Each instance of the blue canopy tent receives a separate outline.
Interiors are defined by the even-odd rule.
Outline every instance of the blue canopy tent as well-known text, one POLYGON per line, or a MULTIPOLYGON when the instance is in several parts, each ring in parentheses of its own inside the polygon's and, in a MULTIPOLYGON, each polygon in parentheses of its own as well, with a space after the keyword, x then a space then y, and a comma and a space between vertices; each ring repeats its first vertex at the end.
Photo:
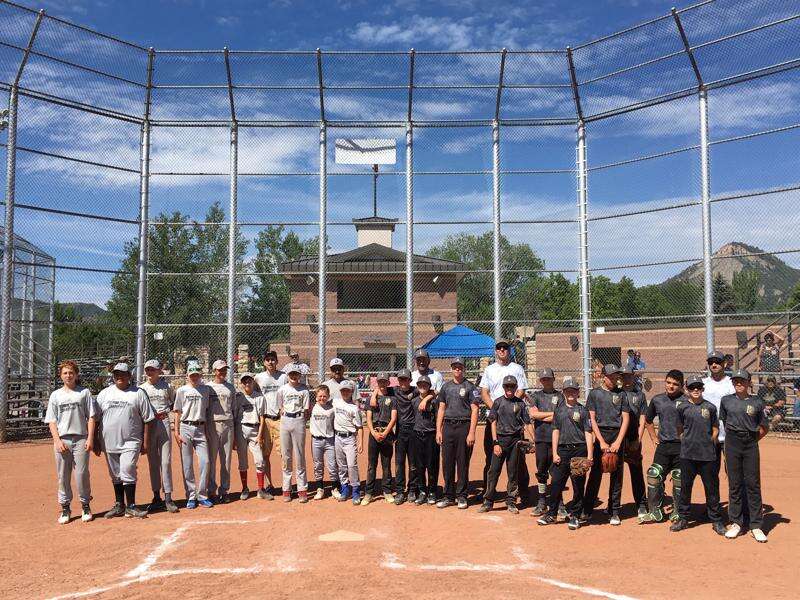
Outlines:
POLYGON ((495 341, 491 336, 481 333, 463 325, 459 324, 435 337, 422 346, 432 358, 439 358, 460 356, 466 358, 478 358, 490 356, 494 356, 495 348, 495 341))

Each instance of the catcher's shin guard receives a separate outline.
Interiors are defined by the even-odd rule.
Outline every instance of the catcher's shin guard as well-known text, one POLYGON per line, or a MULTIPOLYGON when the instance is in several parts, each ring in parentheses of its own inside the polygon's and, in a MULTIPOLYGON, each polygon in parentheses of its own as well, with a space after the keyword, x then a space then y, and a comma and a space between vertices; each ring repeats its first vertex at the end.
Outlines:
POLYGON ((664 479, 664 470, 662 466, 654 462, 648 469, 646 474, 647 482, 647 497, 648 509, 653 520, 658 521, 663 520, 662 504, 665 490, 664 479))
POLYGON ((672 481, 672 487, 673 509, 669 519, 674 521, 678 519, 678 511, 677 509, 680 501, 681 489, 681 473, 680 469, 673 469, 670 473, 672 481))

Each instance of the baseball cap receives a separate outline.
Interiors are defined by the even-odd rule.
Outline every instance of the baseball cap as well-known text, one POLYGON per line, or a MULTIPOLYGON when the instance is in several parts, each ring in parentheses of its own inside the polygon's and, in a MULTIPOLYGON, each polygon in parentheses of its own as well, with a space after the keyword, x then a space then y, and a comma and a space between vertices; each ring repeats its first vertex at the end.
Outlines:
POLYGON ((414 354, 414 358, 421 358, 419 357, 429 358, 429 354, 426 349, 420 348, 416 350, 414 354))
POLYGON ((114 372, 129 373, 130 371, 128 363, 120 362, 115 364, 112 370, 112 372, 114 372))
POLYGON ((269 350, 271 351, 267 351, 264 355, 264 360, 271 358, 277 361, 277 352, 275 351, 269 350))
POLYGON ((219 359, 214 362, 212 366, 212 370, 218 370, 226 368, 230 368, 229 367, 226 361, 221 359, 219 359))
POLYGON ((388 373, 384 372, 379 372, 377 375, 376 380, 379 381, 389 381, 390 379, 388 373))
POLYGON ((341 358, 336 357, 330 360, 329 367, 339 366, 344 367, 344 363, 341 358))
POLYGON ((202 373, 202 370, 198 361, 189 361, 187 365, 187 374, 198 373, 202 373))
POLYGON ((344 389, 350 390, 351 391, 355 390, 355 382, 347 379, 342 381, 339 385, 340 385, 340 391, 344 389))
POLYGON ((418 378, 417 383, 417 387, 421 383, 428 384, 426 385, 431 386, 431 382, 430 378, 426 375, 423 375, 418 378))
POLYGON ((157 369, 161 369, 161 365, 159 360, 155 359, 150 359, 144 363, 144 367, 145 369, 152 368, 157 369))
POLYGON ((299 352, 296 350, 290 350, 288 354, 289 357, 299 357, 299 352))
POLYGON ((465 365, 464 360, 462 357, 456 357, 452 359, 451 358, 450 365, 454 365, 459 364, 463 366, 465 365))
POLYGON ((299 367, 294 362, 287 367, 286 371, 287 375, 293 373, 295 373, 302 374, 302 373, 299 367))
POLYGON ((548 378, 555 378, 554 373, 552 369, 550 368, 544 368, 539 371, 538 375, 539 379, 548 378))
POLYGON ((577 379, 571 376, 568 376, 563 379, 562 389, 573 389, 577 390, 580 389, 580 385, 577 379))
POLYGON ((751 376, 749 372, 745 369, 737 369, 731 374, 731 379, 737 379, 750 380, 751 376))
POLYGON ((253 379, 253 374, 248 372, 244 372, 246 373, 242 373, 239 377, 239 381, 242 382, 247 378, 249 378, 253 379))
POLYGON ((720 362, 724 362, 725 358, 723 353, 721 351, 715 350, 707 355, 707 362, 711 362, 713 361, 720 362))
POLYGON ((411 371, 407 369, 403 369, 398 372, 398 379, 403 378, 407 379, 411 379, 412 377, 411 371))
POLYGON ((501 340, 496 340, 495 347, 495 349, 506 348, 510 348, 510 345, 508 341, 500 339, 501 340))
POLYGON ((502 383, 503 386, 512 385, 516 387, 518 384, 516 377, 512 375, 507 375, 503 378, 502 383))
POLYGON ((620 367, 612 363, 608 363, 603 368, 603 375, 610 375, 619 373, 623 373, 620 367))
POLYGON ((697 385, 704 386, 702 378, 698 375, 690 375, 686 380, 685 384, 686 388, 690 388, 697 385))

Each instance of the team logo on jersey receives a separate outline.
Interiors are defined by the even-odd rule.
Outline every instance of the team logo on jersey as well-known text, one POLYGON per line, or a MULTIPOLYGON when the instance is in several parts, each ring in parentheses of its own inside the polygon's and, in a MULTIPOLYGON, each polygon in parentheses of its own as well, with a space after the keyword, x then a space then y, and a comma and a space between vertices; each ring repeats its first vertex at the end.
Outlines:
POLYGON ((702 418, 707 419, 711 418, 710 417, 710 411, 706 408, 702 408, 700 412, 701 412, 701 414, 702 418))
POLYGON ((572 420, 577 423, 578 422, 580 421, 580 412, 576 410, 572 412, 572 420))
POLYGON ((477 389, 472 392, 473 397, 478 398, 479 398, 481 394, 480 392, 481 391, 477 389))
POLYGON ((467 392, 465 388, 463 387, 462 386, 459 390, 459 396, 463 398, 466 396, 467 392))
POLYGON ((680 400, 676 400, 675 403, 675 407, 678 408, 680 406, 681 402, 680 400))
POLYGON ((391 404, 391 398, 389 398, 387 397, 384 402, 386 406, 390 406, 391 404))
POLYGON ((619 405, 621 401, 620 396, 616 394, 612 394, 612 403, 616 406, 618 406, 619 405))
POLYGON ((746 404, 746 414, 749 416, 754 416, 756 412, 756 410, 754 406, 750 404, 746 404))
POLYGON ((514 402, 513 405, 513 412, 516 414, 519 410, 519 404, 518 402, 514 402))
POLYGON ((557 405, 558 399, 559 398, 555 395, 551 396, 551 405, 553 406, 557 405))

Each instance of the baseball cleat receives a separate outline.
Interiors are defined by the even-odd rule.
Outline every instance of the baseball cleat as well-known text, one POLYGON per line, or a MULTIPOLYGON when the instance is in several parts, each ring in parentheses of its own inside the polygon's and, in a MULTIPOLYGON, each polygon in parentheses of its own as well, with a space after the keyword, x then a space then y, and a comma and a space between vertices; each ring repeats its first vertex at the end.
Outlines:
POLYGON ((303 504, 307 503, 309 501, 307 491, 303 490, 304 491, 298 491, 299 503, 303 504))
POLYGON ((728 539, 734 539, 740 535, 741 531, 741 526, 735 523, 733 523, 728 529, 724 536, 728 539))
POLYGON ((416 497, 415 501, 414 499, 414 503, 417 507, 418 506, 426 504, 427 498, 427 494, 426 496, 425 492, 420 492, 416 497))
POLYGON ((246 487, 244 488, 243 488, 240 494, 240 500, 244 501, 250 498, 250 490, 246 487))
POLYGON ((688 528, 688 522, 684 519, 679 518, 671 524, 669 528, 671 532, 679 532, 683 530, 688 528))
POLYGON ((543 526, 552 524, 556 523, 556 518, 548 514, 543 514, 537 521, 537 525, 543 526))
MULTIPOLYGON (((357 506, 361 504, 362 499, 360 493, 359 486, 352 486, 352 504, 357 506)), ((342 500, 346 500, 346 496, 343 496, 342 500)))
POLYGON ((147 518, 147 510, 140 509, 133 505, 129 505, 131 506, 126 507, 124 513, 125 518, 147 518))
POLYGON ((286 502, 291 502, 291 492, 289 491, 283 491, 283 501, 286 502))
POLYGON ((433 506, 437 504, 437 502, 435 496, 432 494, 427 497, 427 504, 431 506, 433 506))
POLYGON ((148 511, 153 512, 160 510, 165 508, 163 500, 158 496, 154 496, 152 500, 148 506, 148 511))
POLYGON ((339 484, 335 483, 334 483, 331 494, 334 499, 339 500, 341 497, 341 493, 339 488, 339 484))
POLYGON ((417 498, 417 494, 415 492, 411 491, 408 494, 407 499, 409 503, 415 503, 417 498))
POLYGON ((563 501, 559 503, 559 505, 557 514, 557 518, 562 520, 566 520, 569 518, 569 514, 563 502, 563 501))
POLYGON ((538 500, 537 504, 532 510, 532 516, 538 516, 543 515, 547 508, 545 498, 541 495, 538 500))
POLYGON ((205 508, 210 508, 214 506, 213 502, 211 500, 207 499, 203 499, 199 500, 198 505, 205 508))
POLYGON ((186 509, 196 509, 197 507, 197 501, 191 499, 186 501, 186 509))
POLYGON ((480 513, 484 513, 488 512, 493 509, 491 508, 493 507, 492 503, 485 501, 484 501, 480 507, 479 507, 477 512, 480 513))
POLYGON ((394 504, 399 505, 403 505, 406 501, 406 497, 402 492, 397 494, 396 494, 394 498, 394 504))
POLYGON ((613 526, 618 526, 621 524, 621 520, 619 515, 617 512, 613 512, 609 520, 609 524, 613 526))
POLYGON ((58 524, 66 524, 70 521, 71 515, 71 510, 69 504, 63 504, 60 515, 58 519, 58 524))
POLYGON ((320 488, 317 489, 315 494, 313 498, 315 500, 321 500, 325 497, 324 489, 320 487, 320 488))
POLYGON ((224 504, 228 503, 228 501, 227 492, 225 493, 220 493, 215 503, 218 504, 224 504))
POLYGON ((570 517, 567 523, 569 529, 572 530, 576 530, 580 528, 580 523, 577 517, 573 516, 571 517, 570 517))
POLYGON ((346 502, 351 493, 351 486, 348 484, 343 484, 337 498, 338 502, 346 502))
POLYGON ((388 503, 394 503, 394 495, 390 493, 384 493, 383 496, 384 500, 388 503))
MULTIPOLYGON (((360 505, 362 506, 366 506, 370 504, 373 500, 373 498, 372 494, 367 493, 360 501, 360 505)), ((355 494, 354 496, 354 504, 355 502, 355 494)))
POLYGON ((512 514, 517 514, 519 513, 519 509, 517 507, 514 503, 507 503, 507 510, 512 514))
POLYGON ((165 501, 165 506, 168 512, 172 513, 176 513, 180 512, 176 504, 170 499, 165 501))
POLYGON ((719 522, 715 522, 717 523, 713 523, 712 528, 715 533, 721 536, 723 536, 726 534, 726 530, 725 526, 721 523, 719 522))
POLYGON ((123 504, 119 503, 115 503, 114 506, 105 513, 105 518, 109 519, 110 518, 123 516, 125 513, 125 508, 123 504))
POLYGON ((467 500, 463 498, 459 498, 458 500, 457 498, 457 508, 463 510, 467 509, 468 508, 468 504, 467 500))
POLYGON ((639 506, 637 516, 641 522, 644 517, 649 514, 646 506, 639 506))
POLYGON ((455 503, 452 501, 446 498, 440 500, 436 503, 436 507, 440 509, 443 509, 454 505, 455 503))
POLYGON ((90 506, 87 502, 82 505, 82 511, 81 520, 84 522, 89 522, 93 520, 93 515, 91 511, 90 506))
POLYGON ((760 543, 767 543, 767 537, 763 530, 759 529, 752 529, 750 533, 755 540, 760 543))

